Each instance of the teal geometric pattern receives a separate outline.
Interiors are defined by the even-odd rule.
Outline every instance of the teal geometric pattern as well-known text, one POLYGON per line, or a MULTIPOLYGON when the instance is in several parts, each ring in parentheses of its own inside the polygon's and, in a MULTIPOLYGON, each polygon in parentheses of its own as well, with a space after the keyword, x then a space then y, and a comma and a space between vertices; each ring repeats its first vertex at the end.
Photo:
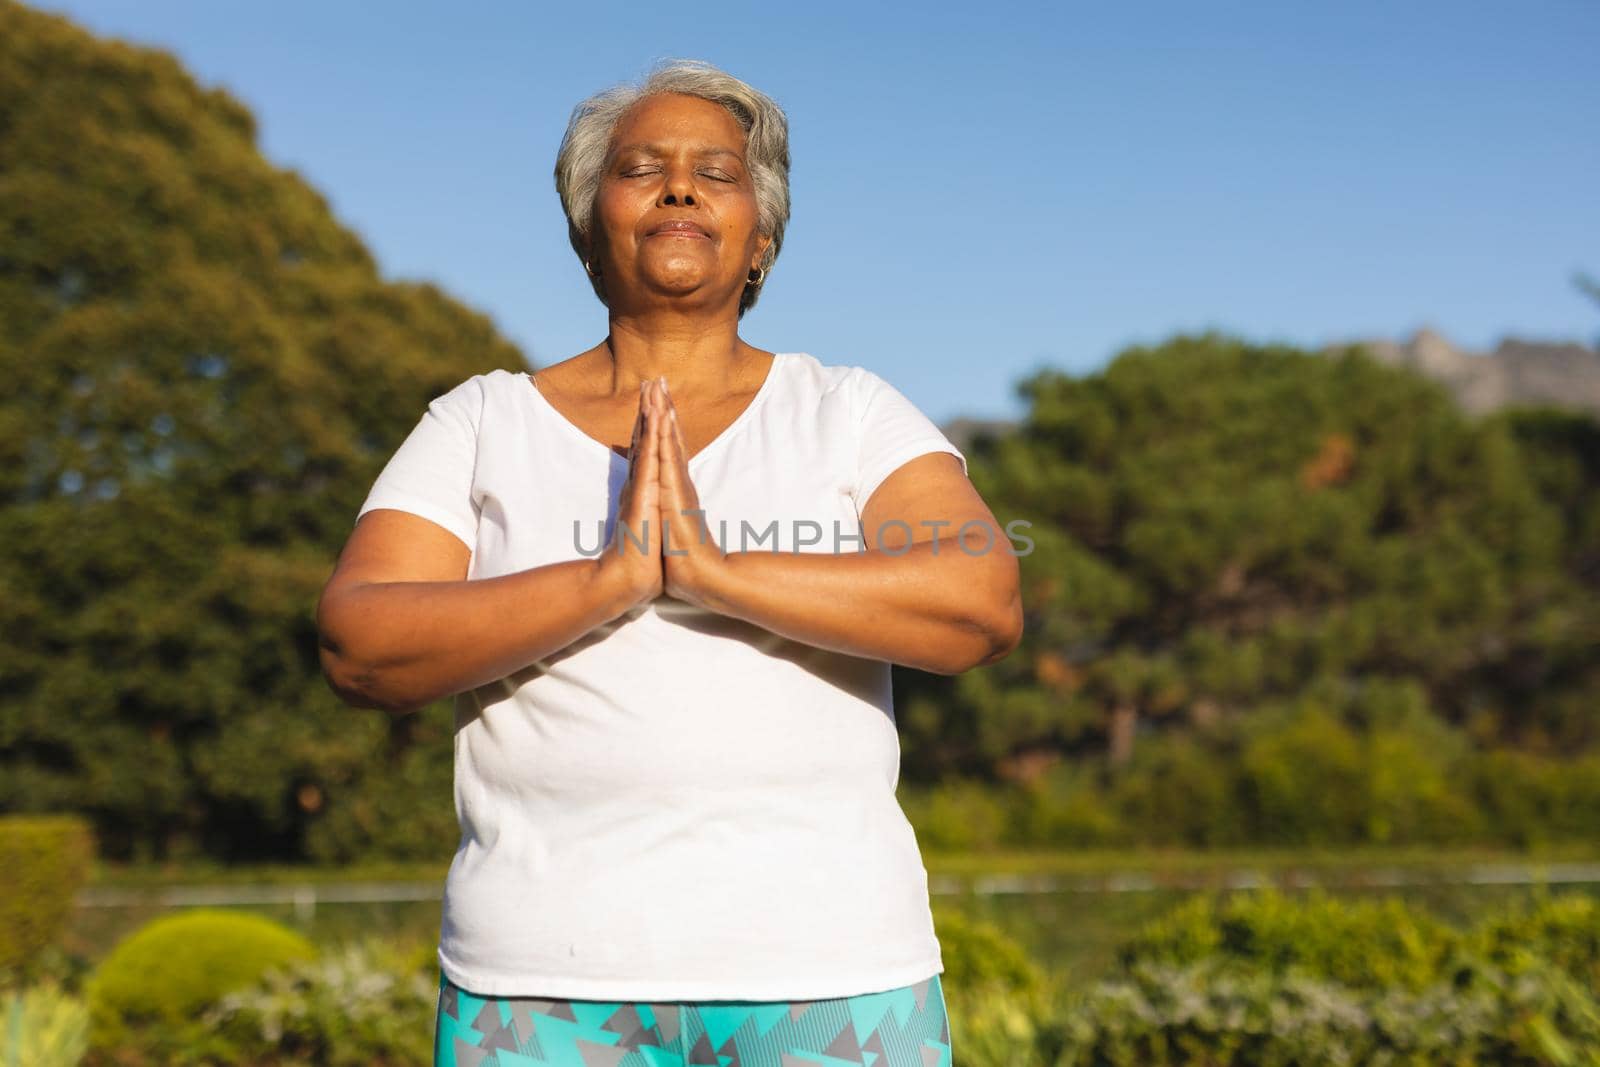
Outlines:
POLYGON ((952 1067, 951 1039, 940 975, 904 987, 845 998, 794 1002, 722 1001, 656 1003, 477 996, 441 977, 434 1043, 434 1067, 952 1067))

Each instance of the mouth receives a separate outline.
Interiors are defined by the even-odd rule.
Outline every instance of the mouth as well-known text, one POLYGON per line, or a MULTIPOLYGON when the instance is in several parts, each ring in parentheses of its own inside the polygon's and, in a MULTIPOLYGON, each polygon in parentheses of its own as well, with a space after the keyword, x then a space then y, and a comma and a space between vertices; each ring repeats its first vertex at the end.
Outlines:
POLYGON ((705 239, 709 240, 710 235, 700 224, 687 220, 671 220, 660 224, 647 233, 647 237, 663 236, 705 239))

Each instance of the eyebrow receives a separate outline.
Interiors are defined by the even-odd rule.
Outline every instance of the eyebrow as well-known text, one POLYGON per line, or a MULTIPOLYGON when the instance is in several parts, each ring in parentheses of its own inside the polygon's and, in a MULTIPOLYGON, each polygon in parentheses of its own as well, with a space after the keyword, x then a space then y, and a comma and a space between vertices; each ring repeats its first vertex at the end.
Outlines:
MULTIPOLYGON (((639 152, 655 156, 665 154, 665 146, 655 143, 633 143, 627 145, 619 146, 615 151, 614 155, 619 156, 629 152, 639 152)), ((695 153, 698 157, 706 157, 716 155, 726 155, 742 161, 743 158, 741 154, 725 147, 719 146, 700 146, 695 153)))

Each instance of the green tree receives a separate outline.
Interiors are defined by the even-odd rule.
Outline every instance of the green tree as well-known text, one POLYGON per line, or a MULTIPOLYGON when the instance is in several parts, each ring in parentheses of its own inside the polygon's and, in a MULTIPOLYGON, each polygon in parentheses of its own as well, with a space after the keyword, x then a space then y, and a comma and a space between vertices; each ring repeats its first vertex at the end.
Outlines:
POLYGON ((1122 351, 1103 371, 1078 378, 1044 369, 1018 385, 1031 410, 1015 433, 972 443, 972 475, 1001 522, 1028 518, 1037 548, 1021 560, 1027 623, 1024 645, 1006 661, 955 679, 940 716, 928 694, 913 686, 908 721, 915 777, 997 765, 1020 751, 1054 748, 1067 756, 1105 755, 1115 768, 1130 761, 1137 735, 1237 720, 1318 686, 1357 693, 1364 680, 1411 679, 1434 712, 1456 727, 1488 728, 1483 740, 1561 751, 1594 743, 1599 685, 1591 654, 1600 620, 1595 589, 1594 421, 1541 414, 1482 419, 1463 414, 1442 387, 1407 370, 1382 365, 1357 346, 1320 356, 1281 345, 1256 345, 1214 332, 1122 351))
POLYGON ((526 364, 486 319, 426 283, 382 280, 371 255, 298 173, 273 166, 258 152, 253 116, 223 90, 200 87, 168 53, 93 37, 65 18, 0 0, 0 369, 8 386, 0 414, 0 726, 0 810, 78 810, 94 816, 103 848, 114 857, 157 857, 202 849, 220 857, 341 857, 373 846, 404 854, 453 841, 447 708, 397 720, 340 705, 319 677, 314 603, 372 479, 432 398, 475 372, 526 364))

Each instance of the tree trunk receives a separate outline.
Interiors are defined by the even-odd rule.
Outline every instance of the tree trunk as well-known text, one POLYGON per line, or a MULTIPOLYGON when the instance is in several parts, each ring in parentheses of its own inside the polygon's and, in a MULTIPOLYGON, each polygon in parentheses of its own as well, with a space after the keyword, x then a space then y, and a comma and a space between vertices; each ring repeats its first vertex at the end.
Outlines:
POLYGON ((1131 758, 1138 719, 1137 705, 1131 702, 1114 706, 1110 717, 1108 755, 1111 766, 1118 767, 1126 765, 1131 758))

